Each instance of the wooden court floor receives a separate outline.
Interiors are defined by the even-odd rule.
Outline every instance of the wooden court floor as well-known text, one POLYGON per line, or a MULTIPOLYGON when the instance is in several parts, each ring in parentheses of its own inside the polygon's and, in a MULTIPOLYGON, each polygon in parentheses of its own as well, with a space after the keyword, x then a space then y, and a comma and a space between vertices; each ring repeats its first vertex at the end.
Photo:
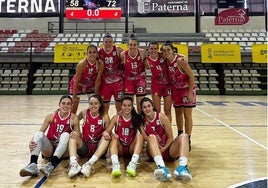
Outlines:
MULTIPOLYGON (((146 156, 142 155, 140 163, 137 169, 137 177, 131 178, 123 174, 121 178, 115 179, 111 178, 110 173, 110 169, 105 167, 105 160, 100 160, 94 166, 96 171, 88 179, 81 176, 71 179, 67 179, 68 161, 62 161, 54 171, 49 178, 45 179, 41 174, 37 178, 19 177, 19 170, 29 163, 29 154, 28 143, 35 131, 39 129, 46 115, 57 108, 60 96, 8 96, 2 95, 0 98, 2 107, 0 111, 0 142, 1 146, 0 151, 0 187, 34 187, 37 185, 42 185, 42 187, 76 187, 99 188, 126 188, 130 187, 173 188, 179 187, 196 188, 224 188, 243 182, 267 177, 267 96, 210 96, 202 95, 198 96, 198 104, 193 113, 194 123, 192 138, 192 150, 190 153, 189 165, 193 178, 192 182, 186 183, 178 181, 173 177, 167 182, 162 183, 156 180, 153 175, 153 172, 156 167, 154 163, 146 161, 146 156)), ((172 174, 177 166, 177 161, 166 163, 172 174)), ((79 110, 87 107, 86 98, 82 98, 82 102, 79 107, 79 110)), ((110 112, 110 117, 115 114, 114 107, 112 104, 110 112)), ((39 167, 45 162, 39 157, 39 167)), ((173 126, 174 134, 177 128, 173 126)), ((175 117, 173 115, 173 125, 175 121, 175 117)), ((122 164, 125 162, 121 159, 122 164)))

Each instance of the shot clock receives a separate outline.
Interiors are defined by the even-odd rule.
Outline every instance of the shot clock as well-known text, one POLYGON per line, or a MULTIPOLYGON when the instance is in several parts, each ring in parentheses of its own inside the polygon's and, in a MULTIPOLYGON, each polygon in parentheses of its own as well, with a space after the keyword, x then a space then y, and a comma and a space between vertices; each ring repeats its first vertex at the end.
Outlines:
POLYGON ((66 11, 65 11, 67 20, 68 19, 120 19, 121 17, 121 11, 120 0, 67 0, 66 3, 66 11))

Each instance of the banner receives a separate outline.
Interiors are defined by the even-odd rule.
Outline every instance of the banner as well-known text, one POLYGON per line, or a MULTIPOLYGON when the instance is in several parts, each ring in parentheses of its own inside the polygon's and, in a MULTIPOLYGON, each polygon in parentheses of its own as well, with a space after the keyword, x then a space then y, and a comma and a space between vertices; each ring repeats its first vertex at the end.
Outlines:
MULTIPOLYGON (((128 48, 128 44, 124 43, 116 43, 113 45, 120 47, 124 50, 127 50, 128 48)), ((98 48, 102 48, 103 47, 103 43, 99 43, 99 44, 98 48)))
POLYGON ((86 55, 88 45, 84 44, 56 44, 54 50, 54 63, 77 63, 87 56, 86 55))
POLYGON ((60 0, 0 0, 0 17, 52 17, 59 16, 60 2, 60 0))
POLYGON ((252 61, 255 63, 267 63, 267 44, 253 44, 252 47, 252 61))
POLYGON ((222 9, 215 18, 215 25, 241 25, 245 24, 249 21, 248 10, 249 9, 239 8, 231 8, 227 9, 222 9))
POLYGON ((194 9, 194 1, 192 0, 129 0, 129 16, 132 17, 170 17, 177 16, 194 15, 195 10, 194 9))
POLYGON ((173 44, 173 46, 175 49, 176 51, 177 49, 177 53, 180 54, 181 54, 188 58, 188 46, 187 45, 179 44, 173 44))
POLYGON ((202 44, 201 47, 201 59, 202 63, 241 63, 241 58, 240 45, 236 44, 202 44))

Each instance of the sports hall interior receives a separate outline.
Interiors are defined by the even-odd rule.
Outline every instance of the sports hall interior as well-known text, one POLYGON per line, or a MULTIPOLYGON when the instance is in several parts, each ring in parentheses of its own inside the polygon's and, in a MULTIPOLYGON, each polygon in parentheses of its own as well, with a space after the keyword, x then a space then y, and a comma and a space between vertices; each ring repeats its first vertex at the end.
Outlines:
MULTIPOLYGON (((1 145, 0 164, 3 168, 0 173, 0 187, 38 187, 41 183, 42 187, 90 187, 95 188, 118 187, 133 187, 148 186, 160 188, 194 187, 243 187, 243 182, 248 185, 256 180, 264 181, 261 187, 267 185, 267 62, 252 62, 252 44, 267 44, 267 11, 265 15, 250 16, 248 23, 241 25, 232 25, 218 26, 214 25, 215 16, 201 16, 197 21, 195 16, 179 17, 130 17, 127 22, 123 16, 120 20, 64 20, 63 32, 61 32, 59 18, 0 18, 0 96, 2 107, 0 114, 0 127, 1 145), (180 182, 173 179, 169 182, 161 183, 154 179, 153 174, 154 164, 146 161, 146 156, 143 157, 135 178, 124 177, 120 179, 112 179, 102 160, 96 163, 96 172, 89 178, 78 177, 71 180, 67 178, 68 162, 63 160, 47 180, 42 176, 35 178, 19 178, 19 171, 29 160, 28 142, 35 131, 39 129, 46 114, 56 109, 60 96, 69 93, 69 82, 74 74, 77 62, 69 63, 54 63, 54 49, 56 44, 94 44, 99 47, 102 43, 102 38, 106 32, 110 32, 116 44, 127 44, 130 33, 134 33, 139 40, 139 46, 146 49, 150 41, 157 41, 162 44, 167 41, 188 46, 189 63, 193 71, 197 88, 197 106, 193 112, 194 123, 192 140, 193 144, 189 164, 193 177, 193 181, 188 183, 180 182), (239 44, 241 54, 241 63, 201 63, 201 48, 202 44, 239 44)), ((87 107, 87 97, 83 96, 79 106, 79 110, 87 107)), ((147 71, 147 89, 149 98, 150 86, 150 71, 147 71)), ((174 135, 176 134, 175 113, 173 108, 172 114, 174 135)), ((166 163, 171 170, 176 168, 177 162, 166 163)), ((115 114, 114 103, 111 103, 111 116, 115 114)), ((40 158, 40 165, 45 162, 40 158)))

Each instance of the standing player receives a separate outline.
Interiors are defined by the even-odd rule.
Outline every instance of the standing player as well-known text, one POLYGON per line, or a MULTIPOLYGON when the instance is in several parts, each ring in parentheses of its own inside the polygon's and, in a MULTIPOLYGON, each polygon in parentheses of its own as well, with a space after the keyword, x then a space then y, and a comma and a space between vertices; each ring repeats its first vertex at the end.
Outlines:
POLYGON ((194 80, 194 76, 192 71, 186 59, 183 55, 175 54, 173 50, 173 45, 169 43, 163 45, 163 54, 166 59, 167 57, 168 73, 169 77, 172 87, 172 91, 173 105, 175 109, 176 116, 176 120, 178 131, 179 136, 183 131, 183 124, 185 125, 185 133, 189 135, 190 151, 191 149, 191 142, 190 138, 191 136, 193 124, 192 113, 193 109, 196 105, 196 96, 194 80), (183 119, 186 121, 183 123, 183 119))
POLYGON ((121 108, 121 102, 123 95, 123 69, 121 64, 120 55, 120 54, 123 50, 121 47, 115 46, 114 47, 112 35, 108 33, 104 35, 103 40, 103 47, 99 49, 99 57, 104 63, 100 66, 104 66, 101 84, 100 91, 100 95, 102 96, 105 108, 105 113, 108 113, 109 108, 112 95, 113 95, 115 101, 115 105, 117 112, 119 112, 121 108))
POLYGON ((122 52, 121 52, 120 56, 123 64, 124 64, 124 68, 125 74, 124 80, 125 84, 124 89, 124 94, 132 97, 132 99, 135 94, 136 96, 136 101, 137 109, 138 113, 140 113, 140 109, 139 105, 141 100, 146 94, 146 76, 145 71, 146 65, 145 61, 146 57, 146 51, 143 49, 139 49, 138 46, 138 39, 132 34, 129 39, 128 45, 129 49, 122 52))
POLYGON ((72 99, 69 95, 65 95, 61 97, 59 104, 59 108, 54 112, 47 115, 40 130, 35 133, 32 139, 29 144, 30 152, 31 152, 30 163, 24 168, 20 170, 20 176, 24 177, 25 176, 35 176, 39 174, 39 171, 37 165, 38 158, 40 151, 43 157, 50 158, 50 161, 44 166, 39 170, 47 176, 49 176, 59 162, 60 158, 68 156, 68 151, 66 150, 68 146, 69 137, 69 133, 73 130, 79 130, 79 121, 75 114, 71 113, 72 99), (47 134, 45 135, 46 130, 47 134))
POLYGON ((167 74, 168 74, 167 69, 167 65, 165 60, 162 56, 158 51, 159 47, 158 43, 153 41, 154 42, 150 42, 149 47, 149 55, 147 59, 148 66, 150 69, 152 75, 151 78, 151 93, 152 99, 155 105, 156 110, 159 112, 161 111, 161 97, 163 97, 164 101, 164 111, 171 123, 172 118, 171 113, 172 100, 171 93, 171 86, 169 82, 167 74))
POLYGON ((136 111, 133 105, 133 99, 127 95, 122 101, 122 112, 118 115, 113 116, 110 123, 108 127, 104 133, 104 138, 109 139, 113 129, 114 129, 114 133, 111 140, 109 148, 111 156, 112 166, 112 171, 111 176, 116 177, 121 176, 121 172, 120 165, 118 157, 121 156, 125 157, 129 157, 132 155, 131 159, 127 167, 127 173, 131 176, 136 176, 136 168, 143 146, 143 137, 138 131, 142 123, 141 117, 136 111))
POLYGON ((94 45, 89 45, 87 49, 87 54, 86 58, 85 58, 79 62, 76 68, 76 72, 72 79, 70 83, 70 94, 73 95, 73 103, 72 113, 76 113, 79 104, 79 100, 80 98, 76 95, 84 94, 88 94, 89 98, 89 95, 95 93, 99 93, 100 86, 101 82, 101 77, 103 70, 102 66, 100 66, 101 60, 98 60, 98 50, 96 46, 94 45))

